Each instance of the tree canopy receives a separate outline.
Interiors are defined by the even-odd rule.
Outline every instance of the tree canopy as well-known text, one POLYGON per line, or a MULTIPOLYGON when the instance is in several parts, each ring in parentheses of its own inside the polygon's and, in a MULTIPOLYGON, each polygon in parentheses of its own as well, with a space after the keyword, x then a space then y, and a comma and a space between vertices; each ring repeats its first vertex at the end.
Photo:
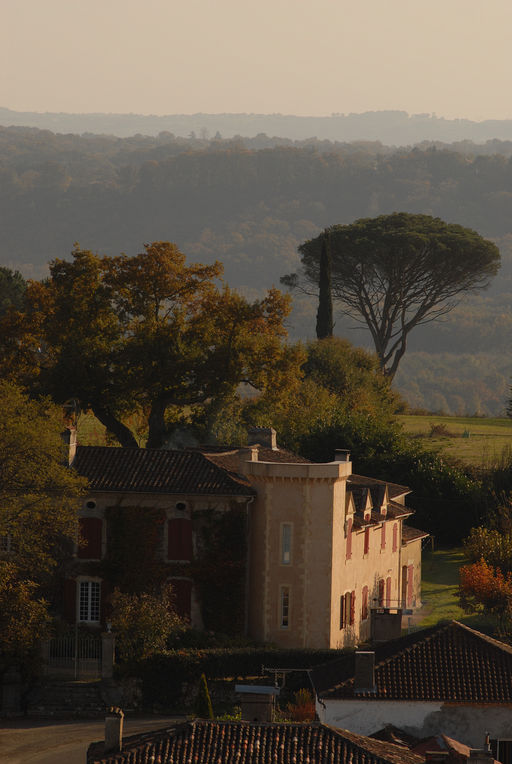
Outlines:
POLYGON ((22 275, 17 271, 13 271, 9 268, 0 266, 0 317, 12 306, 18 308, 21 306, 24 292, 26 287, 26 283, 22 275))
POLYGON ((257 390, 285 385, 288 375, 294 373, 301 359, 300 351, 293 353, 286 347, 284 321, 290 310, 290 298, 271 288, 263 299, 251 302, 219 283, 223 267, 217 262, 210 265, 187 264, 184 255, 170 242, 152 242, 137 256, 102 257, 76 247, 71 262, 57 259, 51 263, 49 280, 29 283, 21 311, 9 310, 0 327, 4 372, 34 391, 48 394, 59 404, 74 398, 84 410, 91 410, 123 446, 138 446, 136 437, 122 420, 135 409, 145 411, 148 423, 148 447, 162 447, 170 434, 169 421, 176 412, 199 405, 212 412, 243 383, 257 390))
POLYGON ((328 238, 332 262, 332 293, 344 312, 367 326, 371 333, 382 370, 392 379, 406 350, 408 335, 414 327, 434 320, 452 309, 463 292, 484 288, 497 271, 500 260, 498 248, 473 230, 426 215, 403 213, 395 213, 374 218, 360 219, 349 225, 334 225, 324 230, 319 236, 303 243, 299 248, 302 259, 302 272, 282 277, 282 282, 292 288, 309 289, 318 286, 323 245, 328 238))
POLYGON ((69 551, 69 544, 77 540, 77 507, 86 482, 66 466, 66 448, 60 436, 63 416, 47 400, 41 401, 32 400, 11 384, 0 381, 0 674, 7 661, 22 657, 43 633, 48 621, 47 604, 42 596, 52 591, 52 572, 57 564, 69 551))

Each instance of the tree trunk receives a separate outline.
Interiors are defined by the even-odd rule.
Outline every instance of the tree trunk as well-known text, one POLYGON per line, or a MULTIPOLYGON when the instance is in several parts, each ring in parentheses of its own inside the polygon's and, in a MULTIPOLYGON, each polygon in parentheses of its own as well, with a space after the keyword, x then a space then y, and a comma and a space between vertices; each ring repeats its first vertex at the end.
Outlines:
POLYGON ((92 406, 93 413, 96 417, 118 441, 122 447, 133 447, 138 448, 138 444, 131 430, 126 426, 106 409, 92 406))
POLYGON ((165 424, 165 413, 167 406, 166 401, 159 399, 152 403, 148 421, 149 429, 148 440, 146 446, 148 448, 162 448, 165 444, 167 434, 165 424))
POLYGON ((319 287, 319 302, 317 314, 316 330, 317 338, 322 339, 333 336, 333 311, 332 298, 331 275, 331 256, 329 243, 327 234, 323 236, 322 244, 322 248, 320 260, 319 287))

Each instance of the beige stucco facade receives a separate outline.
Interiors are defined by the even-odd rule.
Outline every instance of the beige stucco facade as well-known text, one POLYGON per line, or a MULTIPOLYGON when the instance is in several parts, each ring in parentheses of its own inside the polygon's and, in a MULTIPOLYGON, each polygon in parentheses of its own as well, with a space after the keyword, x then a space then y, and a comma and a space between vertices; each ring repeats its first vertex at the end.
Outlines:
POLYGON ((312 464, 247 461, 240 467, 256 489, 257 495, 250 511, 249 550, 249 632, 254 638, 284 647, 338 648, 364 641, 370 637, 371 607, 379 605, 395 608, 402 604, 403 576, 411 573, 411 567, 403 573, 404 566, 414 566, 415 572, 410 605, 419 602, 419 584, 421 572, 421 543, 413 540, 403 547, 400 512, 387 513, 389 503, 386 490, 377 519, 369 501, 367 510, 355 507, 351 491, 346 488, 352 472, 351 461, 312 464))

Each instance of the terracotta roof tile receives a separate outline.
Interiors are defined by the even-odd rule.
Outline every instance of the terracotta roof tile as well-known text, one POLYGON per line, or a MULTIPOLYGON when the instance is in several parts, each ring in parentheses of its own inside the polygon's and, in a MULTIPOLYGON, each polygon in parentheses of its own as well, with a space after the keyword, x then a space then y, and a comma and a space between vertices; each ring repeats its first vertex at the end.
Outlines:
POLYGON ((415 764, 423 764, 424 758, 395 745, 317 723, 295 724, 195 721, 173 728, 124 739, 122 752, 103 756, 103 743, 91 744, 88 753, 88 764, 142 764, 152 761, 162 764, 267 764, 295 764, 300 762, 314 764, 415 764))
POLYGON ((348 479, 348 487, 363 486, 374 490, 379 486, 387 486, 389 499, 393 499, 411 492, 411 489, 405 486, 388 482, 355 474, 352 474, 348 479))
MULTIPOLYGON (((358 693, 357 697, 372 700, 415 700, 469 703, 487 703, 512 702, 512 647, 491 638, 456 621, 424 630, 375 646, 375 693, 358 693)), ((323 698, 354 698, 354 655, 312 669, 312 677, 317 693, 323 698)))
POLYGON ((412 541, 424 538, 428 538, 430 534, 422 530, 407 526, 403 525, 402 528, 402 543, 408 543, 412 541))
POLYGON ((87 478, 93 491, 116 491, 152 493, 227 495, 254 495, 254 490, 246 479, 219 467, 200 453, 189 451, 125 448, 90 446, 78 446, 72 467, 81 475, 87 478))

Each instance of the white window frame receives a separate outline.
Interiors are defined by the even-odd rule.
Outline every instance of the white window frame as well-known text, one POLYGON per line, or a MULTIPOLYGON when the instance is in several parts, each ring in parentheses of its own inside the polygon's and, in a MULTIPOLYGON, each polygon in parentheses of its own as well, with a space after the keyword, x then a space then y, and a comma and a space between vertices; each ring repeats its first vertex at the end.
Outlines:
POLYGON ((0 553, 11 554, 14 550, 13 542, 11 533, 8 532, 4 534, 0 534, 0 553))
POLYGON ((282 565, 292 565, 292 549, 293 527, 293 523, 286 522, 281 524, 281 540, 280 561, 282 565))
POLYGON ((77 623, 91 623, 96 624, 100 623, 101 613, 101 579, 78 578, 77 583, 77 623))

